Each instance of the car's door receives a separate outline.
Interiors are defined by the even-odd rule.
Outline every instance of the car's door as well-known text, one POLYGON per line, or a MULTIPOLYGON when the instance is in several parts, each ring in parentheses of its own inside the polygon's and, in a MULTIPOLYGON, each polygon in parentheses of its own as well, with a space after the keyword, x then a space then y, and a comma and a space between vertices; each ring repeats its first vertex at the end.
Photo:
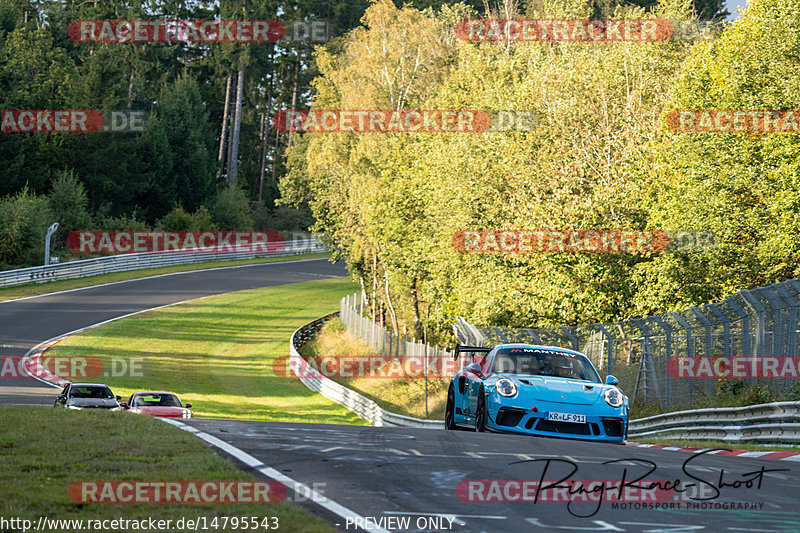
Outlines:
POLYGON ((477 409, 477 400, 483 381, 484 375, 479 363, 474 363, 465 367, 465 374, 467 378, 467 385, 466 383, 468 402, 468 410, 469 416, 475 416, 477 409))
POLYGON ((67 384, 62 390, 55 402, 55 406, 65 407, 66 401, 68 397, 68 394, 71 384, 67 384))

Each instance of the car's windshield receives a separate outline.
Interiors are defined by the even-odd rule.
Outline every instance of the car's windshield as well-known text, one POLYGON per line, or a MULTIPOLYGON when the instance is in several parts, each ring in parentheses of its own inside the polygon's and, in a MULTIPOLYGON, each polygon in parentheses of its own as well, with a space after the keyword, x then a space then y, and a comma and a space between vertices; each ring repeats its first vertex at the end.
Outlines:
POLYGON ((182 406, 178 398, 173 394, 142 394, 136 396, 133 405, 138 407, 151 406, 157 406, 180 407, 182 406))
POLYGON ((599 382, 600 378, 596 371, 585 356, 564 352, 535 348, 505 348, 497 351, 493 361, 492 372, 499 373, 550 376, 599 382))
POLYGON ((113 399, 114 397, 110 390, 106 387, 98 386, 93 387, 91 386, 82 386, 78 387, 72 387, 69 394, 69 398, 94 399, 113 399))

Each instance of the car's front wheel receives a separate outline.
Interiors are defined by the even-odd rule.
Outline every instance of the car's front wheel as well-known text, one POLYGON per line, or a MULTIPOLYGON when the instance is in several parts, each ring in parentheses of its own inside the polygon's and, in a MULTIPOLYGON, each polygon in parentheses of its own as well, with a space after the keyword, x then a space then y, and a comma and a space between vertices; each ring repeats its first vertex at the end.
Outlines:
POLYGON ((482 388, 479 392, 477 400, 477 405, 475 421, 475 432, 482 432, 486 431, 486 423, 487 419, 485 399, 485 395, 482 388))
POLYGON ((444 421, 446 430, 453 430, 458 429, 454 421, 455 407, 454 390, 452 382, 448 390, 446 406, 445 415, 444 421))

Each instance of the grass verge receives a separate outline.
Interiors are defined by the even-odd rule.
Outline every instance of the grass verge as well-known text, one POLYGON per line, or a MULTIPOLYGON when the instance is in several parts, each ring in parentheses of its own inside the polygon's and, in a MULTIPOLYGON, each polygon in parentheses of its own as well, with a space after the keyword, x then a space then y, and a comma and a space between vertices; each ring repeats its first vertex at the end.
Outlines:
POLYGON ((216 261, 193 264, 154 268, 97 275, 84 278, 80 278, 29 284, 4 288, 0 288, 0 301, 3 301, 92 286, 121 281, 125 281, 169 273, 183 272, 213 268, 235 266, 251 264, 279 262, 303 259, 316 259, 330 257, 325 253, 319 254, 306 254, 295 256, 288 256, 228 261, 222 262, 216 261))
MULTIPOLYGON (((255 479, 212 451, 201 441, 189 433, 149 417, 120 412, 95 412, 9 406, 0 406, 0 516, 6 519, 17 518, 31 520, 35 526, 40 516, 58 519, 171 519, 174 523, 181 518, 245 516, 258 517, 277 517, 280 530, 309 533, 326 533, 335 531, 330 525, 301 508, 285 502, 273 504, 98 504, 73 502, 67 493, 71 484, 78 481, 226 481, 255 479)), ((103 531, 130 531, 130 529, 103 529, 103 531)))
MULTIPOLYGON (((104 382, 125 399, 137 390, 165 390, 177 393, 184 402, 191 402, 197 417, 321 423, 362 424, 362 420, 343 407, 308 389, 297 379, 277 377, 273 371, 274 358, 288 355, 288 340, 295 329, 337 309, 340 299, 357 288, 348 278, 335 278, 238 292, 208 297, 179 305, 152 311, 110 323, 66 339, 47 352, 46 358, 99 357, 103 362, 104 374, 86 381, 104 382), (139 360, 133 373, 130 363, 139 360)), ((84 381, 81 376, 72 376, 71 381, 84 381)))
MULTIPOLYGON (((425 380, 421 378, 404 378, 360 377, 348 379, 333 379, 338 383, 355 390, 379 404, 382 408, 399 414, 421 418, 426 418, 425 399, 425 380)), ((347 332, 338 318, 327 323, 315 338, 300 350, 301 355, 308 357, 320 356, 335 357, 349 356, 364 357, 378 354, 357 338, 347 332)), ((451 376, 447 376, 441 379, 428 378, 428 418, 441 420, 444 416, 447 390, 451 376)))

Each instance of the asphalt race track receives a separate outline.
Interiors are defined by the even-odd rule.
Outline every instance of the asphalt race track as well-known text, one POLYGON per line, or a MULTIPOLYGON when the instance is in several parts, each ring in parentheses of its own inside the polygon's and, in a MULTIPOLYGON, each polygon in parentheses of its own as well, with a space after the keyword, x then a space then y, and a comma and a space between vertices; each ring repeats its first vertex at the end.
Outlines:
MULTIPOLYGON (((313 487, 327 498, 371 520, 368 524, 399 524, 403 518, 411 518, 409 531, 512 532, 540 531, 679 532, 690 531, 770 533, 800 531, 800 496, 797 485, 800 473, 799 462, 706 455, 556 439, 469 432, 446 432, 441 430, 207 420, 193 420, 186 423, 236 447, 296 481, 313 487), (581 501, 569 505, 565 502, 469 502, 468 491, 459 496, 456 488, 470 480, 559 480, 571 473, 570 480, 620 480, 627 468, 626 480, 630 482, 655 467, 646 480, 682 481, 683 496, 670 495, 671 502, 658 502, 667 509, 648 509, 631 502, 626 509, 609 502, 581 501), (416 528, 416 520, 436 524, 435 518, 445 519, 444 526, 416 528), (715 496, 713 487, 722 488, 718 497, 705 501, 699 499, 715 496), (698 507, 686 509, 684 501, 698 507), (772 469, 788 469, 780 472, 767 472, 772 469)), ((344 531, 356 531, 354 525, 337 518, 331 521, 344 531)), ((522 495, 520 491, 508 490, 511 498, 522 495)), ((488 492, 475 492, 475 497, 488 496, 488 492)))
MULTIPOLYGON (((331 264, 326 258, 285 262, 266 263, 171 274, 0 303, 0 356, 21 356, 38 343, 62 334, 123 315, 146 309, 211 295, 256 288, 280 285, 347 275, 344 266, 331 264)), ((57 390, 33 379, 0 379, 0 404, 53 405, 57 390)))
MULTIPOLYGON (((213 420, 189 420, 186 425, 232 445, 282 475, 314 488, 330 505, 308 501, 290 493, 290 498, 325 518, 342 531, 457 531, 481 533, 543 531, 558 532, 581 531, 675 533, 688 531, 773 533, 800 532, 800 462, 707 455, 566 440, 458 431, 213 420), (629 488, 626 502, 596 501, 596 495, 574 494, 572 504, 565 489, 543 491, 538 502, 535 482, 569 481, 631 483, 640 478, 681 489, 659 493, 629 488), (338 504, 352 511, 367 522, 350 523, 332 511, 338 504), (517 480, 508 485, 501 480, 517 480)), ((45 339, 132 312, 210 295, 344 275, 345 268, 322 259, 262 264, 174 274, 0 303, 0 355, 20 356, 45 339)), ((0 379, 0 403, 51 405, 57 391, 32 379, 0 379)), ((264 471, 238 458, 239 467, 266 479, 264 471)))

